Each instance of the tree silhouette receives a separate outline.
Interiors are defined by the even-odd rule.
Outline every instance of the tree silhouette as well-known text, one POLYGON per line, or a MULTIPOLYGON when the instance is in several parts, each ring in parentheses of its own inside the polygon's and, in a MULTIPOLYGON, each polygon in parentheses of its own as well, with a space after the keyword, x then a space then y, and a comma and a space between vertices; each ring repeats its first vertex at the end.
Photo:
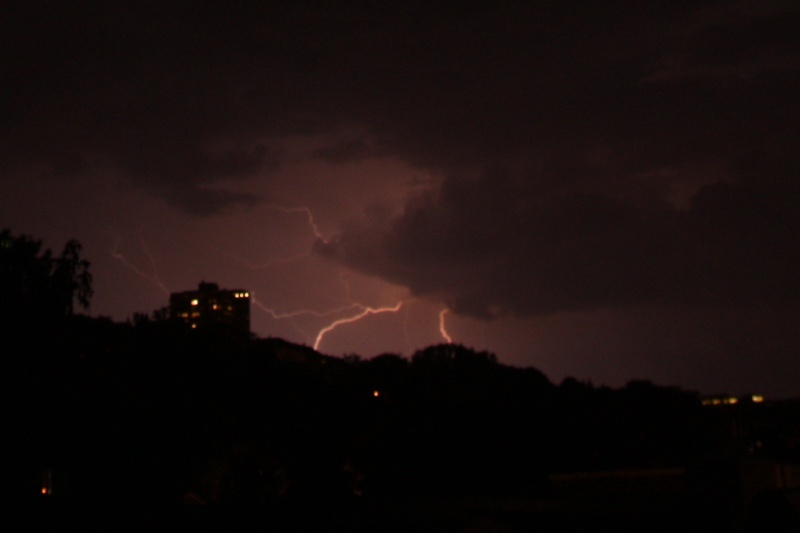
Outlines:
POLYGON ((58 302, 59 311, 64 314, 72 314, 74 310, 74 300, 84 309, 88 309, 93 290, 91 285, 92 277, 89 271, 90 262, 80 257, 82 246, 77 240, 71 239, 66 244, 61 254, 53 263, 51 279, 54 299, 58 302))
POLYGON ((79 353, 85 353, 92 344, 85 317, 73 317, 75 304, 87 309, 92 292, 89 262, 81 257, 81 246, 77 240, 69 240, 58 257, 42 247, 42 242, 26 235, 14 235, 8 228, 0 231, 0 336, 3 340, 3 356, 0 360, 0 369, 5 379, 0 395, 0 401, 6 408, 0 414, 0 430, 9 437, 0 446, 0 468, 10 476, 4 487, 12 495, 25 494, 34 489, 29 482, 36 479, 44 467, 52 475, 51 467, 69 463, 66 458, 79 456, 89 449, 97 430, 92 421, 93 402, 86 402, 77 390, 84 391, 89 397, 97 391, 75 363, 79 353))
POLYGON ((0 233, 0 316, 7 320, 62 317, 73 314, 75 300, 84 309, 88 308, 92 293, 92 277, 89 271, 90 263, 81 257, 81 244, 75 239, 68 241, 58 258, 53 256, 50 250, 42 250, 42 242, 25 235, 14 236, 7 228, 0 233))

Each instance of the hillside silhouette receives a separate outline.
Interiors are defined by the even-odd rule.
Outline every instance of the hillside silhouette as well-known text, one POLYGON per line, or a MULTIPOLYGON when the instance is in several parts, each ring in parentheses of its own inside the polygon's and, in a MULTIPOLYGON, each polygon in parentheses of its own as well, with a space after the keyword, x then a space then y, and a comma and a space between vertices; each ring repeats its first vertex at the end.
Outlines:
POLYGON ((717 410, 704 406, 698 393, 636 380, 617 390, 569 378, 557 385, 535 368, 516 368, 499 363, 495 354, 454 344, 433 345, 404 358, 398 355, 331 357, 281 339, 248 337, 214 325, 193 329, 162 314, 139 314, 125 323, 75 314, 75 306, 89 306, 92 276, 75 240, 56 258, 37 241, 4 231, 1 238, 2 279, 3 397, 3 498, 44 521, 127 510, 149 510, 173 520, 224 520, 245 516, 273 525, 346 524, 352 528, 395 530, 459 530, 485 523, 523 529, 534 524, 557 527, 572 520, 585 527, 598 521, 623 529, 660 516, 663 527, 685 524, 689 513, 702 513, 708 529, 747 521, 755 531, 763 522, 756 511, 792 525, 793 509, 769 510, 784 498, 742 501, 743 485, 736 466, 742 457, 769 457, 796 464, 797 447, 789 437, 797 434, 795 403, 768 406, 742 403, 717 410), (628 498, 622 484, 650 483, 650 491, 637 493, 637 512, 605 498, 596 507, 573 507, 563 490, 580 492, 580 504, 596 500, 598 490, 628 498))

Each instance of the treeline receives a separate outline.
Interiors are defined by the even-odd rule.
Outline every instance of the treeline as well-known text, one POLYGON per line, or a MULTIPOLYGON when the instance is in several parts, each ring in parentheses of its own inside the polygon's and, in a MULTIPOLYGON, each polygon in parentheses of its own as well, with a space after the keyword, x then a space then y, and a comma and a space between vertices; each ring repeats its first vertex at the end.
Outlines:
POLYGON ((0 233, 0 335, 3 345, 2 429, 3 487, 7 499, 43 491, 53 497, 87 502, 224 503, 271 505, 337 505, 350 501, 397 501, 436 497, 546 496, 549 474, 556 472, 680 466, 696 456, 717 453, 723 435, 707 419, 696 394, 637 381, 617 390, 568 379, 557 385, 536 369, 500 365, 493 354, 449 344, 427 347, 407 359, 390 353, 366 360, 355 356, 335 359, 278 339, 256 339, 215 328, 192 330, 179 323, 140 316, 128 324, 73 314, 73 302, 86 306, 91 295, 91 277, 77 241, 71 241, 59 257, 42 250, 39 241, 0 233))
POLYGON ((14 447, 6 453, 20 469, 16 479, 51 468, 57 494, 78 498, 126 500, 221 502, 334 501, 350 498, 414 498, 434 496, 546 495, 549 473, 581 470, 679 466, 714 447, 698 398, 694 394, 637 381, 621 389, 598 388, 570 379, 556 386, 539 371, 501 365, 493 355, 456 345, 431 346, 406 359, 389 353, 371 359, 327 357, 278 339, 242 339, 222 330, 191 330, 169 321, 118 325, 107 320, 72 316, 58 343, 46 342, 46 348, 57 353, 19 352, 5 356, 20 363, 8 374, 5 427, 14 447))

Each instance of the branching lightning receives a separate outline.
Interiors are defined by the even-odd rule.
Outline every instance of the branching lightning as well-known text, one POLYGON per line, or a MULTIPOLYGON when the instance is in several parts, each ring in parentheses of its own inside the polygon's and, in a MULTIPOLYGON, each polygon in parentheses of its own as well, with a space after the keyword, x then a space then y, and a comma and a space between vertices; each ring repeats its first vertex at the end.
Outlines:
POLYGON ((304 213, 307 217, 308 224, 316 238, 324 242, 328 242, 324 238, 315 221, 312 211, 307 207, 286 207, 274 204, 270 204, 265 207, 286 213, 304 213))
POLYGON ((153 276, 164 289, 166 288, 160 280, 155 260, 150 250, 149 246, 144 238, 143 234, 143 230, 141 227, 138 234, 140 245, 148 260, 150 264, 150 269, 153 274, 153 276))
MULTIPOLYGON (((349 280, 346 272, 342 272, 339 277, 343 286, 348 304, 325 311, 319 311, 308 309, 302 309, 294 311, 280 312, 265 305, 255 298, 254 293, 251 297, 251 303, 274 319, 279 320, 290 320, 293 326, 298 332, 303 333, 295 323, 293 319, 305 316, 324 318, 348 312, 359 311, 355 315, 337 319, 320 329, 317 333, 313 344, 314 350, 318 349, 326 334, 341 326, 356 322, 370 315, 399 311, 402 306, 402 300, 393 306, 379 307, 370 307, 352 299, 349 280)), ((314 237, 323 243, 327 242, 316 223, 313 213, 309 207, 286 207, 275 204, 271 204, 265 207, 285 213, 301 213, 306 215, 308 225, 314 237)), ((236 255, 220 252, 253 269, 265 268, 274 264, 294 262, 310 256, 312 252, 307 253, 292 257, 275 259, 259 264, 251 263, 236 255)))
MULTIPOLYGON (((336 319, 321 328, 316 334, 313 345, 314 350, 318 350, 326 335, 339 327, 357 322, 371 315, 398 312, 404 304, 402 300, 393 306, 374 307, 368 306, 352 298, 349 278, 347 272, 340 273, 340 280, 345 292, 347 304, 343 306, 325 311, 318 311, 307 309, 284 312, 279 312, 265 305, 253 296, 251 302, 258 308, 277 320, 290 320, 293 326, 298 332, 303 333, 294 321, 295 318, 306 316, 318 318, 326 318, 332 316, 356 311, 356 314, 336 319)), ((309 207, 287 207, 271 204, 266 207, 285 213, 300 213, 305 214, 310 231, 319 242, 328 243, 316 223, 313 213, 309 207)), ((247 262, 238 257, 226 254, 238 260, 250 268, 263 268, 278 263, 285 263, 300 260, 310 256, 312 251, 302 255, 284 259, 275 259, 258 265, 247 262)), ((444 327, 444 310, 440 315, 440 331, 448 343, 452 342, 444 327)), ((406 313, 404 324, 404 331, 406 342, 410 349, 409 337, 407 327, 408 314, 406 313)))
MULTIPOLYGON (((276 264, 283 264, 292 263, 307 258, 313 253, 311 250, 294 256, 274 258, 263 262, 257 263, 252 262, 244 258, 237 254, 217 249, 206 244, 208 248, 215 252, 230 258, 242 264, 246 267, 253 270, 264 269, 276 264)), ((307 223, 315 239, 325 243, 327 242, 316 223, 312 211, 307 206, 297 207, 286 207, 275 204, 270 204, 264 207, 284 213, 291 213, 289 214, 301 213, 306 215, 307 223)))
MULTIPOLYGON (((344 291, 344 305, 322 311, 305 308, 291 311, 282 311, 274 309, 257 299, 254 291, 251 291, 251 304, 275 320, 289 320, 295 330, 306 338, 307 343, 313 338, 313 349, 318 350, 328 334, 336 329, 362 320, 372 315, 399 312, 406 302, 402 300, 391 306, 370 306, 352 298, 349 275, 346 271, 341 271, 339 278, 344 291), (309 330, 304 331, 294 320, 302 317, 330 321, 311 335, 309 330)), ((139 246, 149 262, 149 268, 141 268, 121 253, 121 239, 114 234, 114 244, 111 255, 137 275, 157 286, 165 295, 170 296, 170 291, 160 279, 155 258, 139 230, 139 246)), ((276 264, 284 264, 302 260, 312 255, 313 251, 289 257, 272 259, 261 263, 254 263, 236 254, 210 248, 215 252, 234 260, 249 269, 256 270, 266 268, 276 264)), ((310 231, 317 241, 327 242, 317 225, 311 209, 307 207, 286 207, 278 205, 267 205, 268 208, 284 213, 305 215, 310 231)), ((439 330, 442 336, 448 343, 452 342, 445 328, 444 315, 449 311, 445 309, 439 313, 439 330)), ((407 346, 411 349, 408 328, 408 313, 406 311, 403 326, 407 346)))
POLYGON ((112 235, 115 241, 114 246, 111 252, 112 257, 120 261, 134 273, 157 286, 165 295, 169 296, 170 292, 159 277, 156 269, 154 259, 142 235, 140 229, 139 238, 140 244, 150 263, 152 272, 148 273, 140 269, 125 257, 119 250, 121 243, 121 239, 116 235, 112 235))
POLYGON ((302 316, 313 316, 319 318, 324 318, 336 314, 355 309, 363 309, 362 304, 354 303, 341 307, 322 312, 306 309, 281 313, 267 307, 257 300, 251 291, 251 302, 260 309, 268 314, 274 319, 278 320, 285 319, 290 319, 302 316))
POLYGON ((358 305, 362 308, 361 312, 354 316, 336 320, 319 331, 313 346, 315 350, 318 350, 320 344, 326 334, 342 325, 356 322, 370 315, 391 312, 398 312, 402 306, 403 302, 401 301, 392 307, 385 307, 375 308, 358 305))

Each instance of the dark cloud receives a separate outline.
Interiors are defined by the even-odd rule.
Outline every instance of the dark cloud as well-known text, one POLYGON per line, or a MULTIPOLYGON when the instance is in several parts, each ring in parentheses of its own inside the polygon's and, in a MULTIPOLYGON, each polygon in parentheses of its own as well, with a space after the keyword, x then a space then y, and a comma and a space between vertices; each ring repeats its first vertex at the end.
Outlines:
MULTIPOLYGON (((592 330, 605 332, 598 368, 614 357, 647 359, 659 349, 664 361, 693 357, 701 345, 708 375, 743 355, 776 337, 771 356, 776 369, 796 354, 798 214, 800 126, 800 5, 792 0, 563 2, 363 1, 201 3, 109 0, 104 2, 32 0, 6 3, 0 22, 0 201, 9 220, 51 239, 70 228, 95 252, 102 311, 120 317, 164 304, 160 287, 149 301, 129 283, 123 262, 105 257, 104 224, 151 224, 180 245, 155 246, 141 261, 160 266, 168 286, 192 286, 219 262, 204 246, 182 245, 199 235, 214 237, 214 247, 253 264, 300 256, 316 228, 330 240, 317 242, 315 251, 372 276, 389 280, 464 315, 536 317, 480 325, 499 334, 485 341, 514 353, 519 363, 533 364, 531 345, 549 336, 553 362, 572 350, 576 369, 597 346, 592 330), (198 217, 249 209, 248 215, 165 224, 169 208, 198 217), (330 238, 331 228, 368 202, 378 206, 343 222, 338 238, 330 238), (264 197, 296 210, 255 209, 264 197), (165 206, 141 207, 140 191, 162 200, 165 206), (648 309, 647 325, 637 324, 639 309, 648 309), (624 339, 642 339, 640 351, 624 339), (627 317, 603 321, 601 314, 627 317), (779 329, 767 324, 782 316, 779 329)), ((283 290, 304 296, 284 307, 323 309, 359 295, 357 284, 399 293, 376 280, 345 281, 339 265, 313 258, 285 265, 286 271, 236 271, 219 263, 216 279, 244 280, 266 300, 283 290)), ((310 342, 318 324, 300 327, 261 317, 260 331, 310 342)))
POLYGON ((450 179, 435 193, 412 200, 401 215, 385 220, 367 219, 346 227, 336 242, 318 248, 357 269, 409 287, 414 294, 445 299, 456 312, 474 316, 525 315, 636 305, 797 305, 800 301, 800 269, 797 262, 800 243, 799 187, 782 185, 779 180, 724 182, 706 186, 695 195, 689 210, 679 210, 667 204, 635 204, 597 193, 576 193, 543 197, 505 174, 494 172, 473 181, 450 179))
POLYGON ((684 23, 673 30, 673 39, 661 59, 661 69, 653 76, 658 78, 681 77, 729 77, 742 78, 756 76, 770 71, 799 69, 800 38, 796 30, 800 17, 796 7, 787 3, 775 2, 750 3, 737 2, 726 7, 722 4, 698 9, 684 23))
POLYGON ((283 61, 280 47, 271 42, 271 31, 256 31, 268 13, 230 12, 234 16, 178 2, 167 6, 112 2, 100 5, 81 2, 66 4, 33 2, 9 11, 4 23, 0 59, 4 72, 3 93, 2 154, 6 172, 32 164, 43 166, 62 176, 89 171, 98 163, 122 172, 136 186, 143 187, 196 214, 227 207, 219 202, 240 202, 246 195, 210 193, 200 190, 233 179, 250 176, 275 167, 274 154, 263 145, 265 139, 287 130, 287 110, 281 99, 281 84, 270 84, 274 69, 283 61))
POLYGON ((252 207, 262 203, 263 199, 251 194, 231 191, 219 188, 198 187, 191 189, 184 189, 164 192, 167 203, 191 214, 201 216, 208 216, 228 212, 232 210, 252 207))
POLYGON ((621 10, 617 6, 580 10, 554 3, 536 8, 513 2, 473 7, 408 2, 388 9, 352 4, 285 9, 265 7, 227 8, 176 4, 130 7, 116 2, 101 6, 79 3, 21 10, 20 19, 10 19, 4 63, 26 86, 17 89, 47 106, 52 119, 59 104, 70 104, 64 111, 84 110, 96 121, 147 122, 146 133, 180 124, 181 131, 194 130, 199 137, 248 132, 281 132, 292 121, 356 120, 393 134, 398 142, 411 143, 405 128, 432 127, 432 135, 449 127, 450 138, 442 136, 430 149, 485 132, 493 147, 523 142, 519 134, 539 130, 539 140, 551 134, 540 125, 556 118, 572 127, 578 116, 615 95, 609 94, 653 66, 648 63, 676 50, 699 64, 748 61, 753 57, 797 54, 797 39, 785 14, 751 18, 684 38, 667 32, 676 23, 694 19, 694 8, 668 9, 664 4, 621 10), (564 105, 587 101, 572 112, 564 105), (501 124, 508 134, 499 136, 501 124))
MULTIPOLYGON (((19 3, 4 16, 0 56, 4 73, 3 92, 2 154, 5 167, 42 163, 65 175, 80 173, 98 161, 121 170, 133 183, 187 208, 201 187, 224 187, 226 181, 259 174, 267 181, 279 158, 272 151, 253 148, 280 142, 286 135, 361 131, 310 155, 332 163, 359 160, 374 154, 391 155, 433 172, 475 177, 482 169, 498 165, 523 170, 550 188, 608 193, 615 189, 665 187, 653 181, 659 169, 725 160, 758 149, 794 151, 800 87, 797 32, 792 31, 800 12, 788 3, 766 2, 761 9, 748 9, 749 3, 638 2, 577 8, 561 2, 435 3, 409 1, 388 7, 359 2, 278 5, 200 6, 190 3, 19 3), (228 153, 208 152, 217 146, 229 146, 228 153), (181 202, 174 201, 182 188, 188 192, 181 202)), ((207 212, 202 204, 191 212, 207 212)))
POLYGON ((335 164, 342 164, 352 162, 358 162, 370 157, 374 157, 382 153, 374 147, 370 146, 362 140, 349 140, 347 141, 341 141, 320 147, 312 152, 312 157, 326 161, 335 164))

